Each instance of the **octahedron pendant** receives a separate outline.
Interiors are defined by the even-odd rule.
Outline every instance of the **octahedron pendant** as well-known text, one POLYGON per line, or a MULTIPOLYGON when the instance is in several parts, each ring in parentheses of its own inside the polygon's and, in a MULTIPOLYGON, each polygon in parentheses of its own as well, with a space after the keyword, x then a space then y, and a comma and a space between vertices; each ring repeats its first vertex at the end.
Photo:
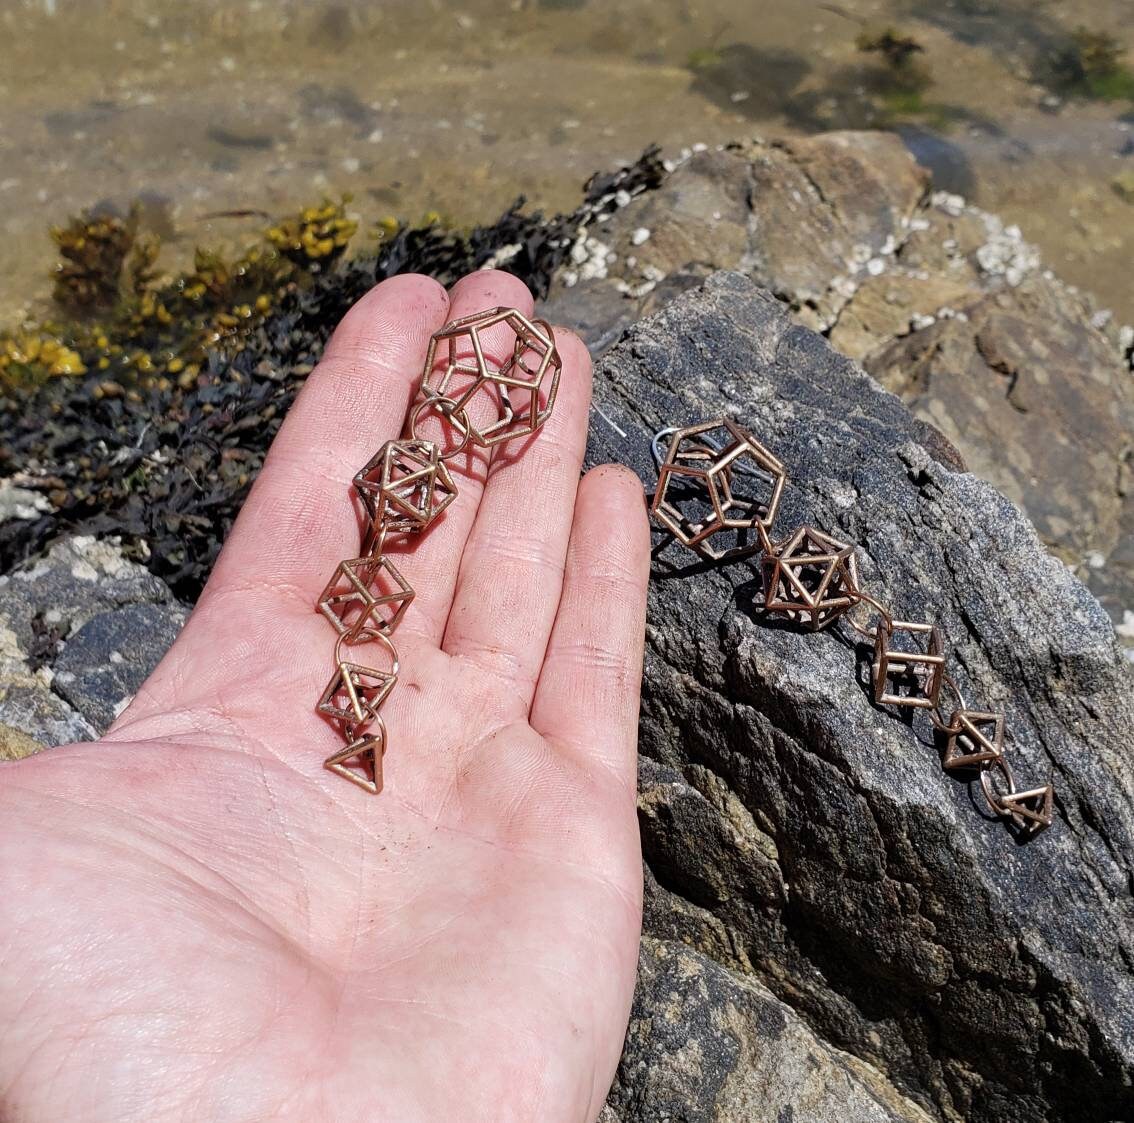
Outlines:
POLYGON ((874 698, 877 704, 933 709, 937 707, 943 678, 945 660, 941 634, 937 626, 900 621, 883 621, 876 628, 873 670, 874 698))
POLYGON ((1051 825, 1053 818, 1053 798, 1054 790, 1052 784, 1047 784, 1042 787, 1000 796, 999 800, 1004 813, 1009 814, 1017 824, 1029 832, 1035 833, 1051 825))
POLYGON ((774 520, 786 478, 782 464, 749 433, 727 418, 674 430, 667 453, 659 469, 658 485, 651 506, 651 514, 683 544, 714 560, 750 553, 766 544, 768 531, 774 520))
POLYGON ((1029 834, 1036 834, 1053 823, 1053 804, 1054 788, 1050 782, 1042 787, 1021 791, 1016 790, 1012 769, 1003 755, 997 755, 982 768, 980 775, 980 786, 990 809, 996 814, 1008 817, 1019 828, 1029 834), (997 773, 1007 787, 1007 791, 999 791, 993 778, 997 773))
POLYGON ((406 439, 387 441, 375 456, 355 475, 353 482, 374 528, 380 527, 389 532, 420 531, 430 524, 457 496, 457 488, 436 444, 425 440, 406 439))
POLYGON ((762 560, 766 611, 786 614, 794 621, 813 630, 819 630, 857 604, 858 578, 854 547, 812 527, 803 526, 784 542, 767 550, 762 560))
POLYGON ((490 446, 517 437, 532 435, 547 420, 554 406, 562 365, 550 325, 541 320, 530 320, 514 309, 498 308, 471 315, 445 325, 431 338, 421 390, 425 397, 451 402, 451 420, 475 445, 490 446), (485 332, 498 327, 511 333, 506 356, 501 362, 494 362, 486 352, 485 332), (473 407, 473 400, 492 406, 496 416, 487 421, 477 420, 480 410, 473 407), (444 363, 435 369, 438 352, 445 356, 444 363))
POLYGON ((323 613, 347 643, 355 643, 361 638, 376 633, 390 634, 396 629, 414 596, 414 590, 386 556, 357 558, 341 562, 317 603, 317 609, 323 613))
POLYGON ((952 770, 962 769, 985 763, 998 757, 1003 753, 1005 730, 1003 714, 958 709, 953 713, 946 731, 946 742, 942 763, 944 768, 952 770))
POLYGON ((319 701, 317 710, 346 732, 353 741, 380 721, 379 708, 397 681, 396 675, 348 662, 340 662, 319 701))
POLYGON ((368 734, 352 741, 324 761, 324 767, 364 789, 371 794, 378 794, 382 788, 382 761, 386 744, 386 730, 383 722, 378 717, 368 734))

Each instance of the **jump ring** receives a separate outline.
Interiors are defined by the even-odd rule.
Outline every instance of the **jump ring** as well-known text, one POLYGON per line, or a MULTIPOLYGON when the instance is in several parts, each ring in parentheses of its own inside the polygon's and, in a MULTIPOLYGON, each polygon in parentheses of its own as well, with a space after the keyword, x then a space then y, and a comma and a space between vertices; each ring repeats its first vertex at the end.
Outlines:
POLYGON ((980 773, 980 785, 985 799, 993 813, 1000 816, 1012 813, 1001 805, 1001 794, 996 792, 992 785, 990 777, 991 770, 994 766, 1001 771, 1007 781, 1009 790, 1006 794, 1013 794, 1016 790, 1013 774, 1010 766, 1003 756, 998 755, 988 762, 980 773))
MULTIPOLYGON (((398 676, 400 667, 398 654, 394 645, 387 635, 379 631, 368 629, 362 632, 358 638, 359 643, 377 641, 385 647, 391 657, 392 663, 391 669, 386 673, 395 678, 398 676)), ((346 635, 341 635, 336 644, 334 654, 334 660, 337 666, 342 662, 342 647, 346 639, 346 635)))
POLYGON ((944 682, 953 693, 960 709, 964 711, 968 709, 964 696, 954 679, 947 673, 943 673, 942 678, 944 682))
MULTIPOLYGON (((876 599, 858 589, 853 589, 847 594, 860 603, 865 603, 871 606, 879 613, 887 633, 893 632, 893 618, 890 612, 876 599)), ((865 637, 875 639, 877 634, 876 630, 872 632, 856 624, 848 613, 847 620, 855 630, 865 637)))
POLYGON ((368 557, 378 559, 383 556, 386 540, 389 534, 389 527, 384 519, 380 522, 373 522, 363 541, 363 554, 368 557))
POLYGON ((471 424, 465 410, 447 397, 438 395, 424 397, 414 405, 409 415, 408 428, 411 439, 418 440, 426 440, 416 430, 422 410, 428 407, 435 407, 438 411, 461 435, 461 442, 451 450, 439 453, 441 460, 448 460, 460 454, 467 446, 471 437, 471 424))

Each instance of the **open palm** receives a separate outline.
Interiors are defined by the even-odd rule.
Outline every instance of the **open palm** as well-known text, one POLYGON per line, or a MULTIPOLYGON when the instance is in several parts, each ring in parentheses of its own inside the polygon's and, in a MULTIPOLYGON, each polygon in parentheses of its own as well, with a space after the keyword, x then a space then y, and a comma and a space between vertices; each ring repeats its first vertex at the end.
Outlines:
POLYGON ((358 551, 358 524, 348 496, 351 474, 402 427, 430 335, 447 319, 501 304, 531 312, 531 295, 512 277, 487 271, 465 279, 449 294, 424 277, 398 277, 377 287, 349 313, 287 419, 198 605, 177 644, 102 742, 64 747, 0 768, 0 1118, 32 1123, 190 1120, 415 1121, 591 1120, 598 1114, 618 1060, 633 984, 640 913, 640 864, 634 808, 634 755, 649 544, 641 486, 623 469, 598 468, 579 481, 591 391, 589 359, 576 338, 558 333, 564 368, 554 417, 522 450, 452 461, 460 494, 439 522, 397 560, 417 594, 397 634, 402 674, 383 711, 389 733, 384 793, 374 798, 321 767, 341 741, 313 710, 332 669, 333 633, 312 604, 338 562, 358 551))

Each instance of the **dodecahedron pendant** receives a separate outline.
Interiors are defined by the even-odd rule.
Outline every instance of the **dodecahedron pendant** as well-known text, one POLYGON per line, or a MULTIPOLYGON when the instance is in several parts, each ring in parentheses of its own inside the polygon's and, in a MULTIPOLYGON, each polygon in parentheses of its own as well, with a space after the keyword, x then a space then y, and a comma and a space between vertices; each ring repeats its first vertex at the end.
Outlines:
POLYGON ((317 603, 317 609, 324 614, 348 644, 377 633, 390 634, 395 630, 414 596, 414 590, 386 556, 357 558, 341 562, 317 603))
POLYGON ((784 466, 748 432, 727 418, 675 430, 660 468, 657 488, 651 506, 651 514, 683 544, 716 561, 752 552, 767 544, 767 532, 774 520, 786 478, 784 466))
POLYGON ((421 390, 424 396, 450 403, 448 418, 472 443, 483 447, 534 434, 553 412, 562 365, 550 325, 541 320, 530 320, 514 309, 498 308, 471 315, 445 325, 431 338, 421 390))
POLYGON ((937 626, 900 621, 882 621, 876 631, 873 669, 874 697, 877 704, 933 709, 937 707, 943 678, 945 661, 941 634, 937 626))
POLYGON ((355 476, 353 482, 374 528, 396 533, 424 530, 457 496, 457 488, 436 444, 426 440, 404 439, 387 441, 379 451, 355 476))
POLYGON ((785 614, 798 623, 813 630, 822 628, 857 604, 858 582, 857 566, 854 547, 812 527, 800 528, 784 542, 767 550, 762 560, 766 611, 785 614))

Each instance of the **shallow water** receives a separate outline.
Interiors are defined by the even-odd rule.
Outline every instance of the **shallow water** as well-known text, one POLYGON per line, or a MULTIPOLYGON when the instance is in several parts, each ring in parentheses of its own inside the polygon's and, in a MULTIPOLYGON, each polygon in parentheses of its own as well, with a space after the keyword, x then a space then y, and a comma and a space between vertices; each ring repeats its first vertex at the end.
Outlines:
POLYGON ((24 0, 0 0, 0 195, 4 251, 0 273, 0 323, 46 302, 53 255, 46 228, 86 206, 144 200, 147 220, 167 241, 163 262, 174 267, 196 244, 236 242, 264 224, 260 214, 217 217, 217 212, 281 210, 347 190, 363 218, 420 217, 431 210, 460 223, 492 218, 519 193, 543 208, 571 207, 590 172, 634 157, 651 141, 669 148, 844 127, 896 127, 946 186, 1018 223, 1058 274, 1093 291, 1124 320, 1134 322, 1134 103, 1058 97, 1048 63, 1081 23, 1134 47, 1134 7, 1129 0, 1079 0, 1075 5, 1004 0, 884 0, 838 4, 726 0, 489 0, 365 3, 355 0, 24 0), (917 40, 913 77, 856 48, 857 35, 891 26, 917 40))

